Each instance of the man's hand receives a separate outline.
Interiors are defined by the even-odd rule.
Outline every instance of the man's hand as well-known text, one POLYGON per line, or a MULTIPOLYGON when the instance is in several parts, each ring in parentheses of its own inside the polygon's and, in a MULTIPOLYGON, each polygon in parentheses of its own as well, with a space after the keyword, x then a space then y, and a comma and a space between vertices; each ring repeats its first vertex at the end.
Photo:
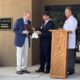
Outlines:
POLYGON ((43 33, 40 31, 36 31, 37 34, 40 35, 43 33))
POLYGON ((25 30, 21 33, 24 34, 28 35, 29 33, 29 31, 25 30))
POLYGON ((70 34, 72 34, 72 31, 69 31, 70 34))

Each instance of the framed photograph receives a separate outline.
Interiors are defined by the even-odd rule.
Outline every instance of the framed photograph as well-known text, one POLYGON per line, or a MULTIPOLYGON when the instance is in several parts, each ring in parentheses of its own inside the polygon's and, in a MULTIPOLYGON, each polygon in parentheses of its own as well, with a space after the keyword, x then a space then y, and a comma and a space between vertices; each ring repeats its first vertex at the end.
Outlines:
POLYGON ((12 28, 12 22, 13 24, 12 20, 13 22, 12 18, 0 18, 0 30, 11 30, 12 28))

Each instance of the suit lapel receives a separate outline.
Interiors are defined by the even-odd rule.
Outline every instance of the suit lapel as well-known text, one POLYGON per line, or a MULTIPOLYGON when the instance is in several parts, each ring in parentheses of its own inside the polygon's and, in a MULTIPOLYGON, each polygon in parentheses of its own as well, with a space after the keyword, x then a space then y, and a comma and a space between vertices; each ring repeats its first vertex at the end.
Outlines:
POLYGON ((48 27, 46 25, 48 24, 50 20, 45 24, 44 23, 43 28, 48 27))

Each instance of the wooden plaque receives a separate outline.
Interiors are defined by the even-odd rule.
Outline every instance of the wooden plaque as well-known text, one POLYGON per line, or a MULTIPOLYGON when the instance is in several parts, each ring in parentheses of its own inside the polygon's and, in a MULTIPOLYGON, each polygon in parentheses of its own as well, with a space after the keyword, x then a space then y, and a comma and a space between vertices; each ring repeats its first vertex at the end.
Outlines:
POLYGON ((67 52, 67 43, 68 39, 67 41, 68 35, 67 31, 61 30, 55 30, 51 31, 52 33, 52 44, 51 57, 51 66, 50 77, 53 78, 66 78, 67 76, 67 55, 68 57, 67 52))
POLYGON ((30 25, 25 25, 25 30, 30 31, 28 32, 33 33, 33 27, 30 25))

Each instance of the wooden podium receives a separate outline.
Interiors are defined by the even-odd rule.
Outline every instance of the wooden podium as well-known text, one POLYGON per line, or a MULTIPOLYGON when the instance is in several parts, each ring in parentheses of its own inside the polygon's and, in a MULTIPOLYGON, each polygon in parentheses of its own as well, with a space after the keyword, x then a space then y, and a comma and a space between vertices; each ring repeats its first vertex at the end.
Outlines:
POLYGON ((67 52, 67 48, 68 36, 68 32, 64 30, 50 30, 51 33, 52 31, 52 44, 51 57, 51 66, 50 77, 53 78, 67 78, 67 55, 68 57, 67 52))

